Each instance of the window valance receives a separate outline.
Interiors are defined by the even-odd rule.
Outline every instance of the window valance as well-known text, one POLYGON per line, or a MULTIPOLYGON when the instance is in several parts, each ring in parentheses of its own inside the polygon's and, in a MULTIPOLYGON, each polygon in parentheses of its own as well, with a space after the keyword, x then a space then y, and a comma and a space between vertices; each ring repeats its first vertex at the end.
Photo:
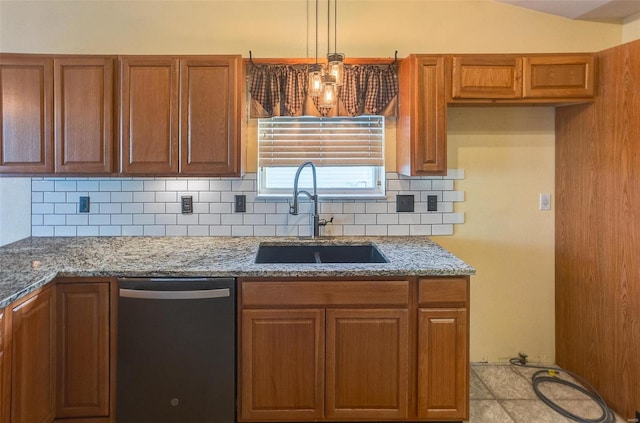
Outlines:
POLYGON ((322 108, 318 106, 318 99, 307 95, 308 65, 279 65, 253 64, 250 73, 249 90, 251 97, 251 117, 258 118, 281 116, 355 116, 370 114, 392 117, 396 115, 397 95, 398 91, 397 68, 395 64, 377 65, 344 65, 344 84, 338 87, 338 106, 333 108, 322 108))

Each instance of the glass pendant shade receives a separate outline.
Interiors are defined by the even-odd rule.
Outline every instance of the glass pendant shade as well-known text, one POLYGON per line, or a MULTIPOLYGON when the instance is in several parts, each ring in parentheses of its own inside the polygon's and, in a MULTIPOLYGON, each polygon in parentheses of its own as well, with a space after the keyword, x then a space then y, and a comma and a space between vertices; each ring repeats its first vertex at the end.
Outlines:
POLYGON ((319 107, 328 108, 334 108, 337 104, 337 88, 334 75, 326 75, 323 77, 322 92, 319 102, 319 107))
POLYGON ((337 53, 333 53, 328 55, 328 73, 336 78, 336 85, 343 85, 344 65, 344 54, 337 53))
POLYGON ((309 66, 308 85, 308 95, 313 97, 317 97, 321 95, 323 86, 322 75, 323 77, 322 66, 319 64, 315 64, 309 66))

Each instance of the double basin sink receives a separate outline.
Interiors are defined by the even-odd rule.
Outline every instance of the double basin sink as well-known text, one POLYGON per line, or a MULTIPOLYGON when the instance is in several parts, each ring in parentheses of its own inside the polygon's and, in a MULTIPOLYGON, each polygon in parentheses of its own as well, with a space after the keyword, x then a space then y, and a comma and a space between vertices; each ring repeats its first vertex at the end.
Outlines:
POLYGON ((279 263, 350 263, 388 263, 387 259, 378 249, 375 245, 371 244, 356 245, 312 244, 260 244, 258 250, 254 263, 270 264, 279 263))

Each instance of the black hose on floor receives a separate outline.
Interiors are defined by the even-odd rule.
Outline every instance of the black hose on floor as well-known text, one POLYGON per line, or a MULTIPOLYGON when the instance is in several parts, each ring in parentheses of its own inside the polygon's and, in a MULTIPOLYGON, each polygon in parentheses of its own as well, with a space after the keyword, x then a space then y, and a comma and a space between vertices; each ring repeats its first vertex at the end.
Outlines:
POLYGON ((546 404, 555 411, 564 416, 577 422, 584 423, 616 423, 616 417, 612 410, 608 407, 603 397, 588 382, 578 375, 566 370, 558 368, 528 364, 526 361, 526 356, 522 355, 518 358, 514 358, 510 359, 510 363, 515 366, 538 369, 532 376, 532 382, 533 388, 537 396, 546 404), (577 415, 555 403, 542 392, 538 386, 542 383, 555 383, 567 386, 580 392, 594 401, 600 408, 602 412, 600 416, 594 419, 585 418, 577 415), (562 373, 568 375, 578 381, 581 385, 572 382, 557 376, 562 373))

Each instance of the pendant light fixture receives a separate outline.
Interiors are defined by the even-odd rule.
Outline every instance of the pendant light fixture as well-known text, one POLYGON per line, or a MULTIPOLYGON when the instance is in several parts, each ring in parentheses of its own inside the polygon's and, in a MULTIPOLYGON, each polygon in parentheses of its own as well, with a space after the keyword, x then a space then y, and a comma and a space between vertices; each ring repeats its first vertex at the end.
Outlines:
POLYGON ((319 107, 328 108, 334 108, 337 104, 337 86, 335 77, 328 73, 323 76, 322 81, 322 92, 319 103, 319 107))
POLYGON ((315 4, 316 8, 315 15, 315 64, 309 66, 308 83, 308 94, 313 97, 317 97, 321 95, 323 90, 323 80, 322 82, 323 70, 322 66, 318 62, 318 0, 316 0, 315 4))
POLYGON ((328 45, 327 49, 328 53, 327 57, 328 61, 328 73, 334 76, 336 80, 336 85, 343 85, 344 65, 344 61, 345 55, 341 53, 337 53, 337 0, 334 0, 334 53, 329 53, 329 30, 330 0, 328 0, 328 14, 327 18, 328 22, 328 34, 327 32, 328 45))

